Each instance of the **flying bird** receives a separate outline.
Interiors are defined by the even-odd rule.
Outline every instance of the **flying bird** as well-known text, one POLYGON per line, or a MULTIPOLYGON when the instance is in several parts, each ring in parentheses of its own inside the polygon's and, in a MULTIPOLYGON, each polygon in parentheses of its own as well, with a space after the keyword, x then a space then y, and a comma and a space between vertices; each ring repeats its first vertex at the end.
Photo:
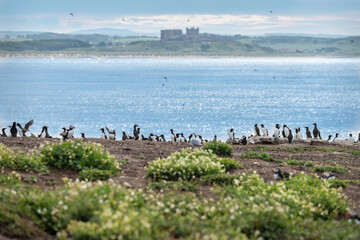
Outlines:
POLYGON ((74 17, 74 14, 72 13, 69 14, 73 17, 74 17))

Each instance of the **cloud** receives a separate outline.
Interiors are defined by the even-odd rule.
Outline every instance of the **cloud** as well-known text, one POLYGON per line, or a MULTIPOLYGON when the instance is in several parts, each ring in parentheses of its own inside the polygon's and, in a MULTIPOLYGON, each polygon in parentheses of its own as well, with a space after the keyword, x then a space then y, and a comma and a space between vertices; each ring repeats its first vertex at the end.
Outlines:
MULTIPOLYGON (((320 30, 314 26, 324 26, 324 33, 330 30, 334 32, 338 31, 344 34, 343 29, 336 29, 333 23, 342 23, 346 22, 348 26, 353 25, 357 25, 360 21, 360 14, 357 10, 346 14, 332 15, 319 15, 307 16, 264 14, 266 15, 254 14, 174 14, 150 15, 137 15, 106 17, 105 18, 92 16, 76 15, 73 17, 66 15, 40 15, 30 16, 26 15, 18 16, 11 16, 14 18, 26 20, 37 19, 43 19, 45 23, 48 18, 58 18, 58 24, 47 31, 68 32, 79 30, 102 28, 125 28, 136 31, 152 33, 157 32, 161 29, 182 29, 195 26, 210 32, 219 33, 235 33, 240 30, 248 34, 261 31, 264 32, 278 31, 293 32, 297 29, 313 33, 314 29, 320 30)), ((353 34, 360 34, 360 29, 353 29, 353 34)))

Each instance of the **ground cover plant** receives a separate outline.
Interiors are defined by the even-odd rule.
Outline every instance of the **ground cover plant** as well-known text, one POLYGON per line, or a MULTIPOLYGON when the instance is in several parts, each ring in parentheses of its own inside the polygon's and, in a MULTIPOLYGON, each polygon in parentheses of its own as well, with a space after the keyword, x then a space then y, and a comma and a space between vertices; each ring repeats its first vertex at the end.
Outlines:
POLYGON ((26 171, 32 171, 40 173, 46 174, 50 171, 49 170, 45 163, 41 158, 38 152, 34 150, 31 154, 23 153, 25 152, 16 153, 12 150, 4 145, 0 143, 0 167, 5 167, 13 170, 26 171))
POLYGON ((203 150, 212 150, 213 153, 219 155, 231 155, 233 150, 232 146, 228 144, 224 143, 220 141, 211 141, 209 142, 204 144, 203 150))
POLYGON ((149 162, 147 170, 148 171, 147 175, 153 179, 176 180, 190 180, 198 178, 201 176, 214 174, 223 173, 233 168, 237 168, 241 166, 233 159, 229 158, 221 158, 217 156, 210 150, 195 149, 187 148, 188 149, 183 149, 179 152, 175 152, 168 157, 164 159, 158 159, 152 162, 149 162))
POLYGON ((331 188, 329 181, 324 181, 305 175, 299 175, 287 181, 282 181, 274 183, 265 183, 258 174, 242 174, 233 179, 233 184, 217 189, 217 199, 199 197, 191 193, 178 194, 179 189, 163 188, 165 192, 139 189, 128 189, 112 182, 70 182, 54 191, 25 191, 21 194, 13 194, 11 189, 7 191, 0 191, 0 198, 4 203, 9 202, 17 204, 19 208, 41 228, 51 234, 56 234, 59 239, 222 239, 278 239, 280 234, 283 239, 336 239, 340 238, 353 239, 360 237, 360 233, 355 231, 356 224, 338 221, 339 216, 343 216, 347 210, 348 206, 340 189, 331 188), (336 232, 332 229, 338 228, 336 232))
POLYGON ((345 168, 337 166, 315 166, 314 169, 314 171, 321 172, 331 172, 346 173, 349 171, 345 168))

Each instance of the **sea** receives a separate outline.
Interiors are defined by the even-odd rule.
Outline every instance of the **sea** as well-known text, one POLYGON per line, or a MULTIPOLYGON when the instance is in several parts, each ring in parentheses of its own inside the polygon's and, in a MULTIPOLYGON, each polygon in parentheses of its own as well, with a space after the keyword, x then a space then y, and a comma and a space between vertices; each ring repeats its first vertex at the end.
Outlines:
POLYGON ((48 126, 50 135, 58 138, 63 126, 75 125, 75 137, 80 137, 80 133, 85 133, 85 137, 100 137, 101 133, 99 129, 106 126, 116 130, 119 140, 123 131, 132 136, 132 128, 135 123, 141 128, 141 134, 163 134, 169 140, 170 128, 174 129, 174 133, 182 132, 187 136, 193 132, 211 140, 216 134, 218 139, 226 140, 228 129, 235 128, 235 137, 252 135, 254 123, 264 124, 272 135, 275 124, 285 124, 291 129, 299 127, 305 136, 305 125, 312 129, 315 122, 325 139, 330 134, 339 133, 341 138, 347 138, 350 132, 357 136, 360 131, 360 58, 0 58, 0 127, 10 126, 15 121, 23 124, 34 118, 34 123, 30 128, 30 133, 40 134, 42 126, 48 126))

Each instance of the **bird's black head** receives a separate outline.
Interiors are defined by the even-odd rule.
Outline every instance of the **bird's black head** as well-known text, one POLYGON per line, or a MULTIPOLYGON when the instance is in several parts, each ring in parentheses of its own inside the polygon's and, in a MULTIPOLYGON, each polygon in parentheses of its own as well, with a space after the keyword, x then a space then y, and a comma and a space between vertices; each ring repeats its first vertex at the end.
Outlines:
POLYGON ((264 124, 261 124, 261 127, 264 127, 264 124))
POLYGON ((311 124, 314 125, 316 128, 317 124, 315 123, 311 124))
POLYGON ((283 125, 284 128, 288 126, 287 125, 283 125))
POLYGON ((352 137, 352 134, 349 134, 350 137, 352 137))
POLYGON ((12 126, 15 127, 16 127, 16 121, 15 123, 14 121, 12 126))
POLYGON ((336 137, 338 137, 338 135, 340 134, 336 133, 336 137))
POLYGON ((257 123, 253 126, 257 127, 257 123))

